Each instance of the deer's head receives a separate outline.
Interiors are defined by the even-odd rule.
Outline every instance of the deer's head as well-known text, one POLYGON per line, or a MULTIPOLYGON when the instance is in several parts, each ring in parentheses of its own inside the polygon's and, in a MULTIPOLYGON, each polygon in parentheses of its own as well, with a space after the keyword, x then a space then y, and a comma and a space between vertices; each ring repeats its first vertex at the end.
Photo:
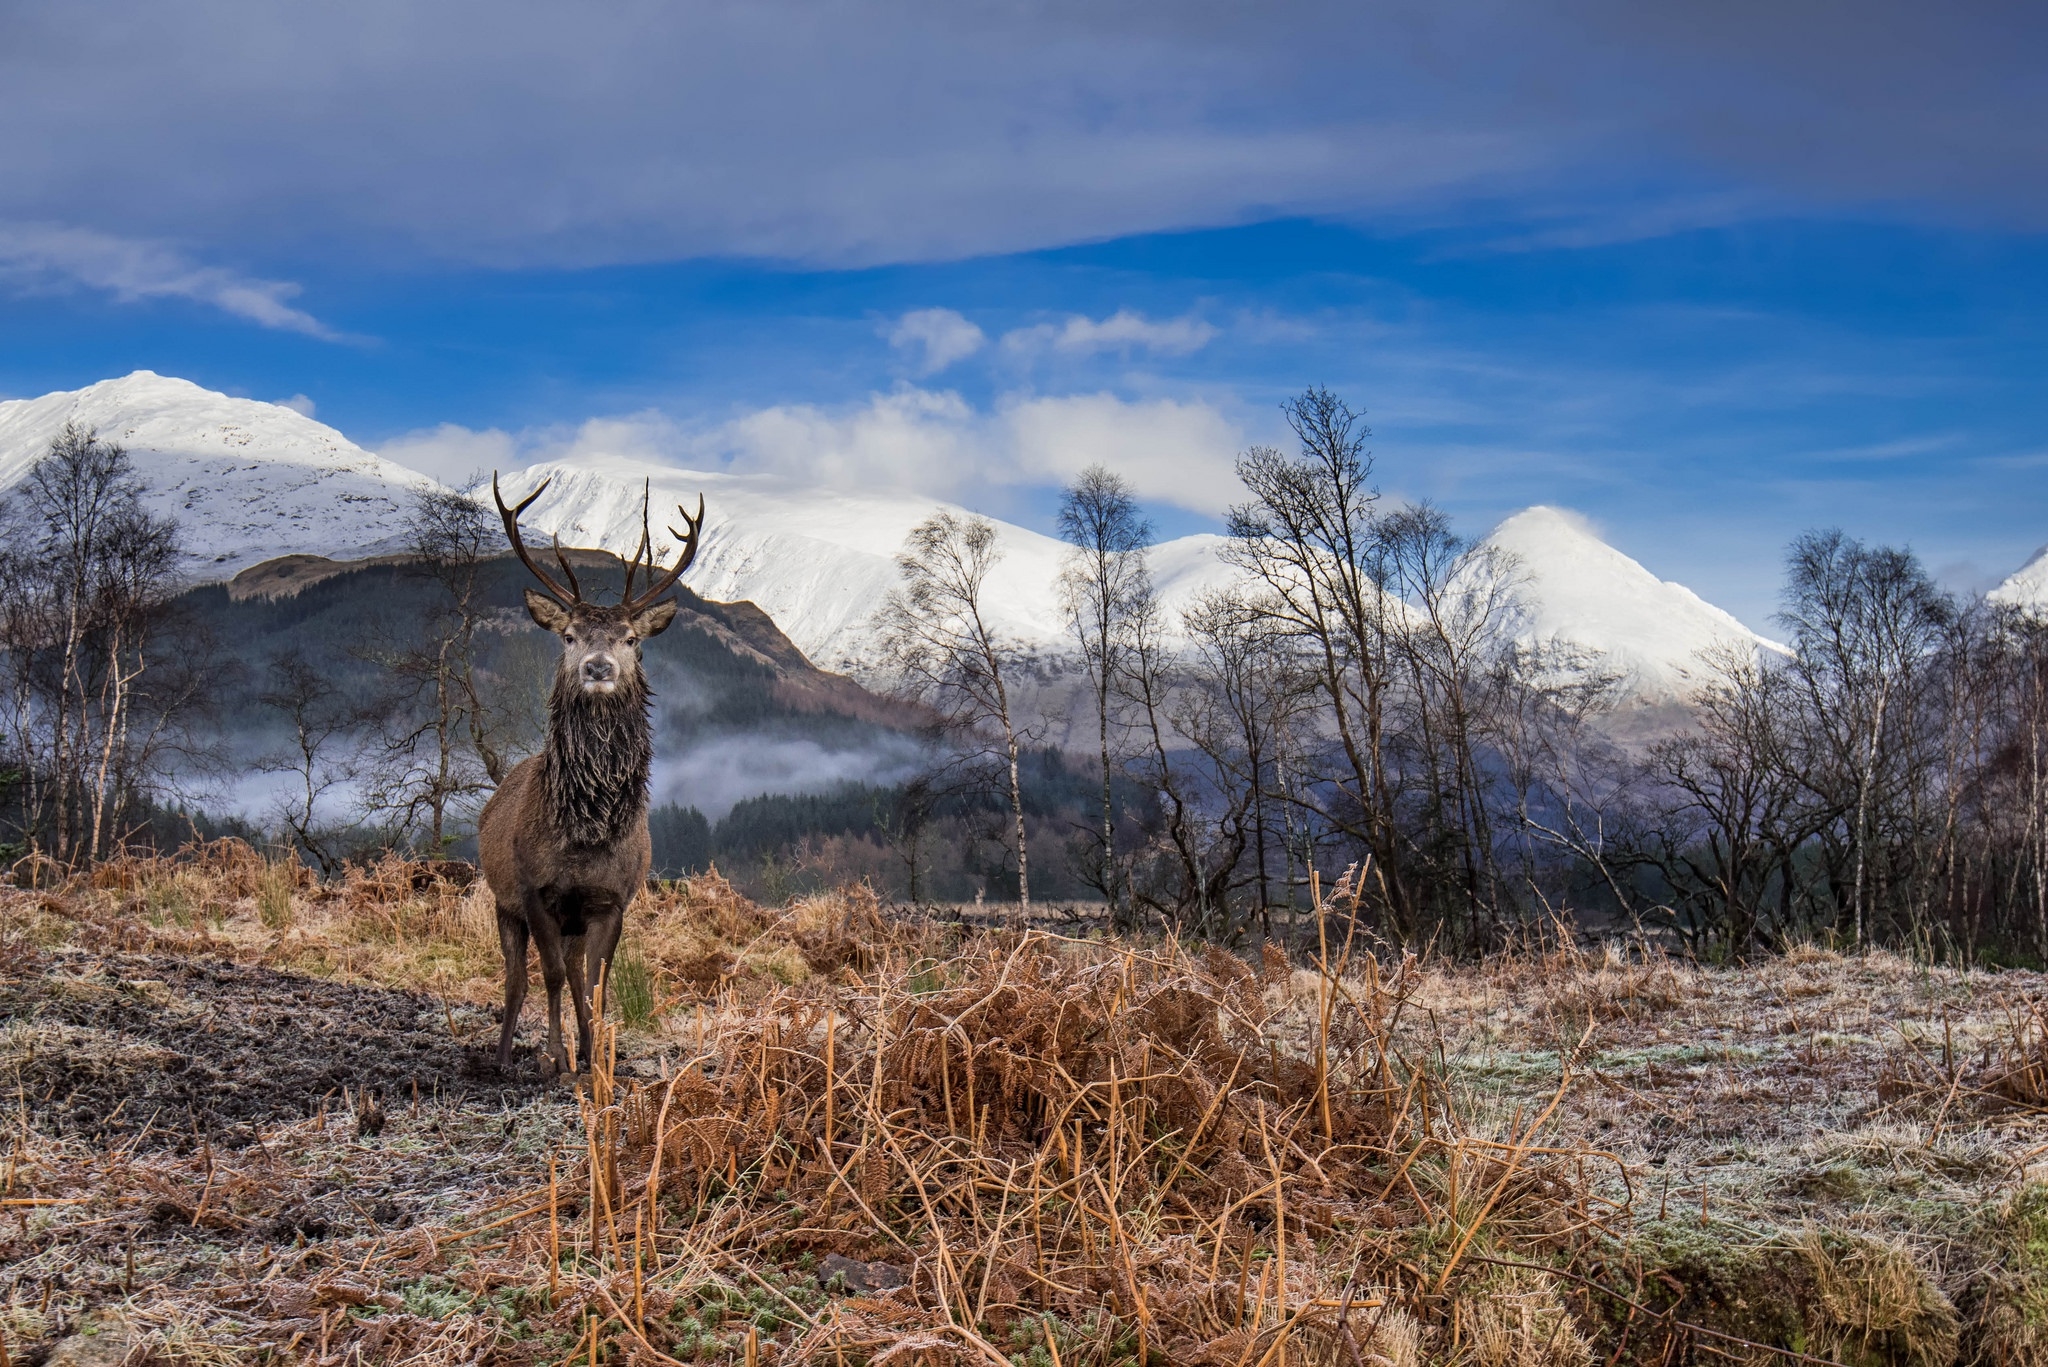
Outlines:
POLYGON ((622 598, 616 605, 585 601, 578 581, 557 540, 553 553, 562 579, 550 575, 529 554, 518 527, 518 516, 548 488, 546 480, 515 507, 506 506, 493 476, 493 494, 513 550, 541 585, 523 593, 529 614, 538 625, 562 638, 563 652, 558 667, 556 690, 594 699, 642 692, 641 649, 643 642, 666 629, 678 613, 675 599, 660 600, 695 559, 704 517, 703 499, 694 518, 679 507, 688 532, 667 529, 682 547, 674 567, 662 571, 653 557, 644 497, 642 540, 627 568, 622 598), (633 584, 645 558, 646 587, 636 594, 633 584))

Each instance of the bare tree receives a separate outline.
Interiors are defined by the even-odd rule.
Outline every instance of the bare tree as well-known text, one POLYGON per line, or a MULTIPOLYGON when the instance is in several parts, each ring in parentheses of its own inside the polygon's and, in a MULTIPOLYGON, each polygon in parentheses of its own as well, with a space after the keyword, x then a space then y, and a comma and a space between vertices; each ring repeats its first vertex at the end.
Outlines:
POLYGON ((407 827, 423 826, 430 848, 438 854, 453 838, 450 825, 456 815, 504 779, 508 733, 515 729, 511 690, 491 690, 481 654, 491 613, 486 596, 488 563, 499 551, 496 519, 482 505, 461 492, 429 485, 415 490, 405 526, 408 549, 416 558, 416 567, 438 590, 434 609, 422 621, 405 624, 408 635, 376 652, 392 690, 383 705, 386 721, 373 770, 370 805, 393 814, 407 827))
POLYGON ((1398 934, 1413 931, 1410 902, 1403 887, 1398 832, 1387 765, 1386 733, 1392 685, 1388 640, 1407 610, 1379 581, 1378 491, 1371 484, 1372 460, 1364 444, 1371 434, 1360 415, 1327 389, 1312 388, 1282 407, 1299 441, 1299 454, 1293 457, 1271 447, 1253 447, 1239 458, 1237 469, 1249 497, 1227 515, 1231 540, 1223 556, 1258 582, 1276 624, 1300 639, 1309 653, 1341 759, 1341 771, 1331 777, 1340 801, 1323 803, 1322 816, 1355 837, 1373 856, 1377 883, 1398 934))
POLYGON ((1781 620, 1794 631, 1794 667, 1814 722, 1812 733, 1828 763, 1818 774, 1835 773, 1845 781, 1846 830, 1843 845, 1849 869, 1847 900, 1855 944, 1863 945, 1869 932, 1870 856, 1876 833, 1874 823, 1887 781, 1898 776, 1905 745, 1915 737, 1912 692, 1921 681, 1919 667, 1935 647, 1954 608, 1907 550, 1865 546, 1836 530, 1807 533, 1794 542, 1788 560, 1787 606, 1781 620))
POLYGON ((157 633, 175 585, 179 552, 174 522, 152 516, 142 504, 143 487, 124 448, 68 424, 6 500, 6 564, 0 575, 17 599, 0 623, 9 660, 11 729, 24 775, 24 826, 32 841, 46 834, 57 859, 96 859, 153 773, 168 719, 188 696, 155 698, 144 688, 157 633))
POLYGON ((280 716, 291 731, 289 745, 259 757, 255 766, 262 772, 291 776, 292 788, 280 794, 274 812, 294 843, 315 858, 323 873, 332 874, 340 865, 342 854, 334 829, 322 819, 322 804, 335 789, 344 787, 355 774, 349 753, 336 754, 359 724, 359 717, 324 671, 316 667, 296 648, 269 661, 267 686, 257 700, 280 716))
POLYGON ((1098 731, 1101 791, 1099 844, 1083 876, 1105 896, 1112 918, 1117 916, 1121 892, 1117 870, 1111 741, 1111 707, 1117 676, 1125 668, 1134 616, 1151 597, 1146 552, 1153 532, 1125 480, 1101 466, 1090 465, 1064 490, 1058 521, 1060 533, 1072 549, 1059 581, 1062 605, 1079 648, 1093 694, 1098 731))
POLYGON ((2048 962, 2048 616, 2009 607, 1995 616, 1991 625, 2003 664, 2003 710, 2010 719, 2009 739, 1992 762, 2011 756, 2007 767, 2014 776, 2019 801, 2004 805, 2020 817, 2014 842, 2031 865, 2031 878, 2013 880, 2024 891, 2014 900, 2030 903, 2031 929, 2035 952, 2048 962))
POLYGON ((1151 833, 1143 858, 1149 877, 1131 880, 1131 903, 1151 906, 1176 923, 1209 920, 1208 889, 1201 833, 1202 809, 1187 763, 1175 761, 1181 739, 1174 728, 1174 694, 1186 683, 1184 663, 1166 637, 1162 610, 1149 590, 1131 607, 1124 665, 1114 679, 1123 705, 1129 708, 1142 741, 1139 754, 1130 761, 1131 772, 1157 797, 1162 824, 1151 833))
POLYGON ((1276 820, 1285 829, 1280 766, 1302 747, 1297 732, 1305 720, 1314 678, 1300 658, 1298 642, 1277 627, 1275 613, 1231 591, 1211 591, 1197 600, 1183 616, 1190 643, 1190 677, 1174 706, 1175 728, 1203 758, 1215 796, 1211 840, 1201 862, 1206 872, 1199 908, 1206 916, 1205 931, 1234 939, 1242 930, 1229 913, 1232 888, 1245 888, 1269 932, 1274 858, 1285 853, 1283 840, 1275 831, 1276 820))
POLYGON ((1695 698, 1694 726, 1652 745, 1647 763, 1667 794, 1657 837, 1657 863, 1683 918, 1680 929, 1695 942, 1717 931, 1735 956, 1746 952, 1760 924, 1771 918, 1773 893, 1788 910, 1797 886, 1796 857, 1809 835, 1791 751, 1802 719, 1794 675, 1754 650, 1728 646, 1706 659, 1716 676, 1695 698))
POLYGON ((1000 558, 994 525, 984 518, 939 511, 913 529, 896 561, 902 581, 880 614, 883 650, 911 693, 938 711, 951 735, 970 744, 993 727, 1007 767, 1020 905, 1029 906, 1029 856, 1019 762, 1023 732, 1013 711, 1008 676, 1015 669, 1015 649, 988 620, 985 598, 989 573, 1000 558))
POLYGON ((1420 893, 1438 898, 1441 917, 1467 912, 1473 920, 1498 917, 1492 825, 1482 753, 1495 745, 1495 689, 1505 678, 1498 667, 1507 651, 1520 571, 1510 556, 1457 537, 1442 511, 1424 502, 1382 518, 1376 530, 1381 551, 1376 560, 1382 589, 1397 593, 1408 610, 1391 619, 1385 642, 1400 685, 1389 690, 1394 793, 1405 799, 1407 844, 1419 874, 1420 893))

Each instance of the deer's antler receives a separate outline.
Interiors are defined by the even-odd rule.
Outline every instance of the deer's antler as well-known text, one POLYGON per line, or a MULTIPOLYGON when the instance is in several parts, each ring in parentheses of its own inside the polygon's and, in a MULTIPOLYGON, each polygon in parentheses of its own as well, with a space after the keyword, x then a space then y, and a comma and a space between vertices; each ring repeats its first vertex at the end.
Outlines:
POLYGON ((694 517, 679 505, 678 509, 688 528, 687 534, 671 527, 666 530, 683 544, 677 563, 657 576, 647 533, 646 510, 643 505, 643 546, 648 547, 648 562, 649 586, 637 596, 629 593, 622 600, 621 607, 630 614, 644 609, 669 590, 689 567, 697 554, 705 513, 704 499, 700 493, 699 508, 694 517))
POLYGON ((514 507, 507 507, 499 490, 498 475, 494 470, 492 484, 494 498, 512 548, 518 557, 539 582, 546 594, 564 608, 569 608, 581 601, 580 589, 556 539, 555 555, 572 588, 565 589, 536 563, 525 546, 518 525, 518 516, 539 498, 552 481, 545 480, 514 507))
POLYGON ((632 557, 627 562, 621 601, 622 605, 633 599, 633 584, 636 572, 643 556, 648 556, 648 572, 651 580, 653 573, 649 516, 651 497, 651 480, 643 480, 643 533, 642 538, 632 557))

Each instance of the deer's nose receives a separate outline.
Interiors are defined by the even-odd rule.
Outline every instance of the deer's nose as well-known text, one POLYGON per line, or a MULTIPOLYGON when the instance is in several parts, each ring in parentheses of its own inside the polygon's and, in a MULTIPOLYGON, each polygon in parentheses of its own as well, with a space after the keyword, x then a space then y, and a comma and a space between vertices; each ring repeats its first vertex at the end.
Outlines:
POLYGON ((611 680, 616 672, 616 666, 610 658, 605 656, 595 656, 585 660, 582 666, 583 675, 588 680, 594 682, 606 682, 611 680))

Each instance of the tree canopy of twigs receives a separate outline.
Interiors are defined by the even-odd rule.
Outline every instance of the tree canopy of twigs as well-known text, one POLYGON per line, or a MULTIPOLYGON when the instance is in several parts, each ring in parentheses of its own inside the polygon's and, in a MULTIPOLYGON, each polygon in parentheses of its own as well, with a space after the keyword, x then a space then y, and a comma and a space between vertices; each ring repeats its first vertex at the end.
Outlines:
POLYGON ((955 743, 965 750, 992 747, 1006 772, 1020 904, 1030 905, 1028 840, 1020 772, 1020 752, 1026 728, 1013 705, 1011 685, 1018 652, 990 618, 989 574, 1001 556, 995 527, 988 519, 941 510, 913 529, 896 561, 901 581, 880 615, 881 646, 909 692, 932 708, 955 743))
POLYGON ((1153 533, 1126 480, 1100 465, 1091 465, 1064 489, 1058 516, 1059 532, 1071 549, 1059 580, 1060 600, 1090 684, 1095 709, 1101 781, 1099 842, 1085 862, 1084 877, 1101 892, 1115 917, 1123 900, 1116 849, 1112 739, 1112 699, 1127 665, 1135 622, 1154 609, 1146 551, 1153 533))
POLYGON ((6 498, 4 549, 0 549, 0 650, 5 659, 15 824, 24 842, 62 861, 90 860, 116 846, 164 776, 161 762, 177 743, 179 721, 204 700, 204 667, 196 652, 158 652, 169 601, 178 579, 179 549, 175 524, 150 512, 143 504, 143 486, 125 449, 69 423, 6 498))

